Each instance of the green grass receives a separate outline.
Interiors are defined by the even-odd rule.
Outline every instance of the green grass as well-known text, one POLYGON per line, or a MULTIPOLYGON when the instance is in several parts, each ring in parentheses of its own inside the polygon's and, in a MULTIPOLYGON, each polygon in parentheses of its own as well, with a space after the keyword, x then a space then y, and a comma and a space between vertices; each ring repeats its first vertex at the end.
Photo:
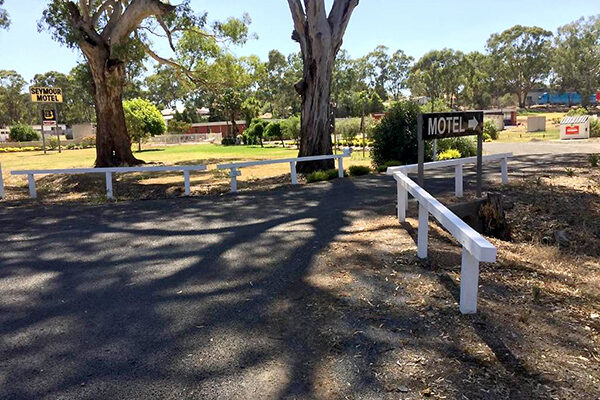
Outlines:
MULTIPOLYGON (((149 148, 144 151, 134 153, 136 157, 150 163, 162 163, 167 165, 180 164, 220 162, 226 160, 287 158, 297 156, 297 149, 271 147, 262 148, 259 146, 225 146, 204 144, 202 145, 190 145, 159 148, 149 148)), ((59 169, 89 167, 93 166, 95 158, 95 149, 84 149, 82 150, 65 150, 60 154, 56 151, 48 152, 47 156, 40 151, 15 153, 0 153, 0 163, 5 174, 8 170, 23 169, 59 169)))

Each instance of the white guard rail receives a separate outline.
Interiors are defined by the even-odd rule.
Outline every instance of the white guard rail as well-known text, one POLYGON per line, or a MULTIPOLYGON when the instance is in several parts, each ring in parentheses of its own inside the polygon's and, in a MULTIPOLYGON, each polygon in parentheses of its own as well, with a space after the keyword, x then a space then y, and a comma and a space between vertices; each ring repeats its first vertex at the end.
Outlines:
MULTIPOLYGON (((488 241, 416 183, 408 177, 408 173, 418 172, 418 164, 388 168, 387 174, 394 177, 397 183, 397 203, 398 218, 401 223, 406 221, 406 211, 408 207, 408 196, 409 192, 417 201, 419 206, 418 217, 418 236, 417 241, 418 257, 422 259, 427 258, 428 250, 429 214, 433 215, 437 220, 462 246, 460 305, 460 311, 464 314, 472 314, 477 312, 477 305, 480 262, 496 262, 497 249, 488 241)), ((455 188, 457 197, 463 197, 463 176, 462 171, 463 165, 478 162, 476 157, 425 163, 425 169, 433 169, 450 166, 455 166, 455 188)), ((483 156, 483 162, 500 160, 501 166, 502 180, 504 184, 508 184, 508 158, 512 157, 512 153, 483 156)))
POLYGON ((12 171, 11 175, 28 175, 29 189, 31 198, 37 198, 35 182, 35 175, 45 175, 64 174, 68 175, 87 174, 105 174, 106 182, 107 198, 110 199, 114 198, 113 193, 113 186, 112 175, 115 173, 153 172, 184 172, 185 195, 190 195, 190 171, 204 171, 208 168, 204 165, 196 165, 194 166, 165 166, 143 167, 122 167, 100 168, 63 169, 35 170, 26 170, 12 171))
POLYGON ((302 162, 323 160, 334 159, 338 159, 338 174, 340 178, 344 178, 343 158, 350 157, 352 152, 351 148, 344 148, 342 155, 331 155, 315 156, 295 158, 271 160, 267 160, 244 162, 237 163, 221 164, 217 166, 217 170, 230 170, 229 175, 231 178, 231 192, 237 192, 237 177, 241 175, 241 168, 260 165, 277 164, 289 163, 291 172, 291 181, 293 185, 297 185, 298 183, 296 168, 297 163, 302 162))
POLYGON ((3 199, 5 196, 5 192, 3 180, 2 169, 1 163, 0 165, 0 199, 3 199))
MULTIPOLYGON (((468 158, 464 158, 430 162, 424 164, 424 170, 436 169, 451 166, 455 166, 455 191, 456 197, 463 197, 463 166, 467 164, 477 164, 477 157, 470 157, 468 158)), ((502 153, 483 156, 483 163, 494 161, 500 161, 502 180, 503 184, 508 184, 508 158, 512 157, 513 153, 502 153)), ((418 172, 418 164, 413 164, 402 166, 387 168, 387 175, 393 175, 397 172, 400 172, 406 175, 418 172)))

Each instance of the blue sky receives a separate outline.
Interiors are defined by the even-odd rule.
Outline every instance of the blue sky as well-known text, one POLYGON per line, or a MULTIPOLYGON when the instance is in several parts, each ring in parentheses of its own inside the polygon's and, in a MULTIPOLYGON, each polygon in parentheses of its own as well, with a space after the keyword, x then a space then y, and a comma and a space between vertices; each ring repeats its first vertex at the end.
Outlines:
MULTIPOLYGON (((559 26, 585 16, 600 14, 600 3, 596 0, 506 0, 502 1, 482 0, 423 0, 419 1, 391 0, 361 0, 351 21, 345 40, 344 48, 354 57, 362 56, 381 43, 393 50, 400 49, 417 58, 429 50, 450 47, 464 51, 483 50, 487 39, 492 33, 499 32, 516 24, 540 26, 553 31, 559 26)), ((9 31, 0 31, 0 69, 14 69, 30 80, 34 74, 54 70, 68 72, 78 59, 78 54, 53 41, 47 32, 37 33, 37 24, 47 0, 5 0, 5 6, 10 14, 13 23, 9 31)), ((298 51, 297 44, 290 40, 292 24, 286 0, 192 0, 193 7, 199 11, 208 11, 210 18, 220 19, 248 12, 253 20, 251 30, 259 35, 259 39, 233 51, 238 55, 256 54, 265 59, 270 49, 277 49, 286 54, 298 51)))

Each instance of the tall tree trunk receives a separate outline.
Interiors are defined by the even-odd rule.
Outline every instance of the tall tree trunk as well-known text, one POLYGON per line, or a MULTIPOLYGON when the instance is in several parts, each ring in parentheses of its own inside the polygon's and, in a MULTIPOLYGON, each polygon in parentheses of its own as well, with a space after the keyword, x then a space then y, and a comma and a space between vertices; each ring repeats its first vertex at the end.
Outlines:
MULTIPOLYGON (((294 23, 293 40, 297 41, 300 45, 304 65, 302 81, 296 85, 296 90, 302 96, 301 116, 301 136, 299 157, 333 154, 332 148, 331 129, 332 124, 330 111, 331 85, 333 67, 336 56, 343 42, 343 37, 353 11, 358 4, 358 0, 334 0, 329 14, 327 16, 325 0, 288 0, 294 23)), ((297 172, 308 173, 318 170, 334 168, 334 160, 317 161, 297 163, 297 172)))
POLYGON ((122 94, 125 81, 125 67, 123 63, 104 57, 101 51, 97 51, 96 54, 86 54, 93 78, 97 121, 96 146, 96 156, 95 167, 129 166, 143 164, 144 162, 134 157, 131 147, 131 141, 128 134, 124 115, 122 94))
MULTIPOLYGON (((301 140, 300 144, 299 157, 319 155, 333 155, 332 143, 330 128, 331 123, 329 110, 331 85, 334 57, 329 48, 313 49, 317 54, 316 58, 311 54, 305 56, 304 77, 299 91, 302 95, 301 140)), ((335 165, 333 159, 300 163, 297 164, 297 172, 308 173, 318 170, 332 169, 335 165)))

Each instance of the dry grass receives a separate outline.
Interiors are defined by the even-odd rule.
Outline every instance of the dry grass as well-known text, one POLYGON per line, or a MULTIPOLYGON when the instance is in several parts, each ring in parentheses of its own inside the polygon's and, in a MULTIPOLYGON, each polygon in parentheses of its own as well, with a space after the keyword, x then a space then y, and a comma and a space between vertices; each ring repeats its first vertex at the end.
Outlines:
POLYGON ((600 169, 591 170, 582 163, 573 176, 543 172, 503 188, 506 200, 514 205, 506 214, 514 229, 513 242, 490 239, 499 249, 498 262, 481 266, 479 315, 462 317, 458 312, 460 250, 449 234, 435 224, 431 226, 430 257, 426 263, 416 259, 416 206, 412 204, 407 223, 400 227, 388 208, 379 213, 353 216, 352 223, 319 256, 307 281, 321 292, 329 293, 328 302, 321 296, 309 300, 321 323, 316 334, 326 345, 329 356, 323 360, 315 389, 324 398, 362 398, 341 382, 334 365, 344 362, 361 371, 365 379, 384 389, 377 399, 419 399, 425 397, 444 399, 599 399, 600 393, 600 169), (341 321, 365 322, 351 337, 344 336, 337 327, 341 321), (543 239, 558 230, 566 230, 570 244, 562 245, 543 239), (355 347, 356 359, 342 359, 336 349, 355 347))
MULTIPOLYGON (((212 145, 196 145, 152 149, 136 155, 152 165, 175 165, 208 164, 208 172, 192 173, 191 178, 192 195, 218 194, 228 192, 231 184, 228 172, 215 170, 218 163, 297 157, 297 149, 276 147, 262 148, 255 146, 235 146, 227 147, 212 145)), ((55 169, 88 167, 93 164, 94 149, 64 151, 62 154, 54 153, 45 156, 40 152, 5 154, 0 155, 6 189, 6 199, 17 205, 29 198, 26 176, 10 176, 10 170, 21 169, 55 169)), ((67 202, 90 202, 94 203, 106 201, 105 183, 103 175, 55 175, 36 177, 38 201, 46 203, 67 202)), ((118 200, 128 200, 175 197, 184 195, 183 175, 178 173, 146 173, 142 174, 118 174, 114 176, 114 192, 118 200)), ((264 190, 279 186, 292 184, 289 164, 272 164, 241 169, 242 174, 238 179, 238 190, 264 190)), ((370 157, 363 158, 361 154, 355 153, 350 160, 345 160, 345 168, 355 165, 371 165, 370 157)), ((305 183, 303 178, 299 176, 299 183, 305 183)))

